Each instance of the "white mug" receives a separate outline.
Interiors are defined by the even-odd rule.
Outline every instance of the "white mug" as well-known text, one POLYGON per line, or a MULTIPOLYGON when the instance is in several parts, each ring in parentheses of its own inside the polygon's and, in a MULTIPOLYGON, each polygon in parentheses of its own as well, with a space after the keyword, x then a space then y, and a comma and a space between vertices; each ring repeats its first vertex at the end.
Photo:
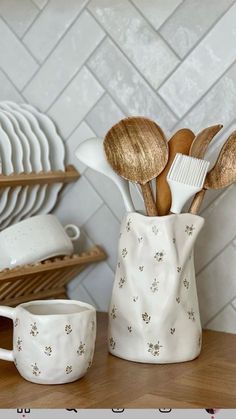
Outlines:
POLYGON ((63 227, 55 215, 49 214, 44 214, 32 217, 31 217, 13 225, 0 232, 0 270, 37 262, 53 257, 63 255, 71 255, 74 251, 72 242, 78 239, 80 232, 79 228, 72 224, 63 227), (72 235, 68 234, 72 231, 72 235))
POLYGON ((84 376, 92 363, 94 351, 96 335, 96 311, 94 307, 88 304, 74 300, 39 300, 21 304, 14 308, 4 306, 0 306, 0 315, 12 319, 14 324, 13 341, 13 350, 0 349, 0 359, 14 362, 17 369, 23 378, 34 383, 45 384, 60 384, 74 381, 84 376))

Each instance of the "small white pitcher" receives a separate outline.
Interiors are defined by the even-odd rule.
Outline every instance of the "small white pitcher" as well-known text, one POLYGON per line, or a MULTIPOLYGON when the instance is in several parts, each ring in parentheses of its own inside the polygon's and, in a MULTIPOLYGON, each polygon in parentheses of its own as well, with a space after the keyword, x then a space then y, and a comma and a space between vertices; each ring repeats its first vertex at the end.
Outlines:
POLYGON ((21 375, 27 380, 35 383, 44 384, 60 384, 74 381, 84 376, 88 368, 91 366, 94 352, 96 333, 96 311, 94 307, 88 304, 74 300, 39 300, 21 304, 14 308, 4 306, 0 306, 0 315, 12 319, 14 324, 13 343, 13 351, 10 350, 0 349, 0 359, 14 362, 16 367, 21 375))
POLYGON ((193 249, 198 234, 204 223, 204 219, 198 216, 190 214, 176 214, 160 217, 149 217, 136 213, 126 213, 122 223, 118 251, 118 262, 109 311, 108 342, 110 354, 132 361, 150 363, 172 363, 192 360, 199 355, 201 348, 201 340, 202 332, 200 320, 194 268, 193 249))

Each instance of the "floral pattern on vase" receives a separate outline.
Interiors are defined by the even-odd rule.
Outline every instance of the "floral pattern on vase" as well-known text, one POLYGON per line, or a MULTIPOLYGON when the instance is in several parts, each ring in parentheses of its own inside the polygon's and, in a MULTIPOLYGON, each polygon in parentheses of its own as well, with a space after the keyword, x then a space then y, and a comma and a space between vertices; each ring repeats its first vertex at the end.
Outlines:
POLYGON ((204 223, 203 218, 192 214, 173 214, 163 217, 149 217, 136 213, 126 213, 121 225, 121 234, 118 247, 118 263, 109 310, 108 341, 109 350, 113 355, 136 362, 159 363, 184 362, 196 358, 200 352, 199 337, 202 333, 199 312, 195 275, 193 253, 195 241, 204 223), (125 278, 125 285, 121 282, 121 278, 125 278))

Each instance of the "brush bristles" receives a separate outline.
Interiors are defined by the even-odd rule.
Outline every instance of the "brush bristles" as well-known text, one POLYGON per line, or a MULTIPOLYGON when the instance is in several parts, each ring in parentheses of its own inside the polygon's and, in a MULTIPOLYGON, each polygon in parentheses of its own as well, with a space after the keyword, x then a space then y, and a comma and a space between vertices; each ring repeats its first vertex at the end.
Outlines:
POLYGON ((167 176, 167 180, 175 181, 176 182, 191 186, 202 188, 203 186, 210 162, 200 159, 192 157, 177 153, 172 164, 167 176))

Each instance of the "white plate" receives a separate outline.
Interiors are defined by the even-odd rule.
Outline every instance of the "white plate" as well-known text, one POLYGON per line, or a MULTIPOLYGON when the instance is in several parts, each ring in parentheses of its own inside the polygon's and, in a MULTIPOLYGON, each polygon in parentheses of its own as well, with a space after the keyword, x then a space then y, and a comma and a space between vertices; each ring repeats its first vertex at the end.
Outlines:
MULTIPOLYGON (((32 166, 30 160, 30 149, 28 141, 25 135, 21 130, 17 120, 14 115, 14 111, 8 109, 3 102, 0 102, 0 108, 4 110, 9 119, 13 125, 15 132, 19 139, 20 139, 23 151, 23 163, 24 171, 28 173, 32 171, 32 166)), ((16 200, 15 207, 12 212, 4 221, 1 226, 2 229, 6 228, 11 222, 13 218, 20 213, 24 206, 26 201, 29 188, 28 186, 22 188, 18 195, 16 200)))
MULTIPOLYGON (((32 169, 37 172, 43 171, 41 160, 41 148, 36 136, 31 129, 31 127, 27 119, 19 112, 14 109, 14 115, 17 120, 21 130, 25 135, 28 141, 30 149, 30 156, 32 169)), ((25 217, 33 207, 37 199, 37 194, 40 189, 40 185, 36 185, 29 188, 28 191, 26 200, 25 204, 22 209, 11 221, 13 223, 17 222, 21 219, 25 217)), ((8 105, 8 106, 10 110, 10 106, 8 105)), ((6 101, 5 104, 6 106, 6 101)))
MULTIPOLYGON (((59 136, 53 123, 46 115, 41 113, 35 108, 30 105, 26 104, 22 104, 21 107, 29 111, 37 118, 39 125, 41 129, 45 134, 47 138, 49 146, 49 154, 50 162, 52 170, 65 170, 65 149, 64 144, 60 136, 59 136)), ((47 213, 51 211, 55 205, 57 200, 58 194, 62 187, 64 183, 58 183, 48 186, 46 190, 46 195, 44 201, 40 207, 34 212, 29 215, 39 214, 43 213, 47 213)))
MULTIPOLYGON (((6 175, 10 175, 14 170, 12 162, 12 150, 10 141, 7 134, 0 125, 0 149, 2 164, 2 173, 6 175)), ((6 207, 9 193, 10 192, 10 188, 5 188, 1 190, 0 201, 0 214, 1 214, 5 207, 6 207)))
MULTIPOLYGON (((16 173, 20 173, 24 171, 23 160, 23 150, 19 139, 15 132, 14 127, 7 115, 4 111, 0 111, 0 122, 9 139, 11 143, 12 149, 12 161, 15 174, 16 173)), ((0 214, 0 228, 2 228, 2 224, 5 219, 13 212, 17 201, 17 198, 22 188, 20 186, 13 189, 8 195, 7 204, 4 209, 0 214)))

